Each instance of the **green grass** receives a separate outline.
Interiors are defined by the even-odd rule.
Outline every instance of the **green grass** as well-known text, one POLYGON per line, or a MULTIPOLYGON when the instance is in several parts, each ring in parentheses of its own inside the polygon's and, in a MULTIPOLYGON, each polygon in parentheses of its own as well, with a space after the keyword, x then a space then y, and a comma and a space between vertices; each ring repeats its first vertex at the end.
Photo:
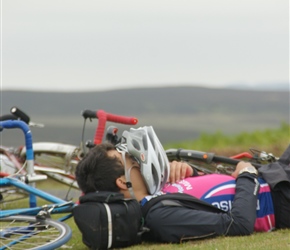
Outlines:
POLYGON ((193 141, 183 141, 165 144, 164 147, 166 149, 173 148, 177 148, 192 149, 201 151, 212 152, 222 155, 227 156, 239 153, 246 151, 249 151, 249 148, 253 148, 272 153, 278 156, 282 153, 290 142, 290 125, 286 123, 282 123, 279 129, 271 129, 259 130, 252 132, 244 132, 233 136, 229 136, 222 133, 218 131, 212 134, 203 134, 197 139, 193 141))
MULTIPOLYGON (((290 229, 286 230, 279 230, 271 232, 265 233, 255 233, 249 236, 238 237, 219 237, 211 239, 207 239, 196 241, 192 241, 180 244, 163 244, 143 243, 139 245, 132 246, 126 249, 139 250, 153 250, 157 249, 160 250, 183 249, 183 250, 190 249, 199 249, 206 250, 204 249, 220 250, 235 250, 233 249, 242 250, 247 250, 251 249, 260 250, 271 250, 269 249, 278 250, 284 250, 290 248, 290 229)), ((81 242, 81 235, 74 223, 73 218, 72 218, 67 221, 68 225, 72 228, 73 232, 73 236, 66 246, 70 246, 72 249, 85 250, 89 249, 81 242)))

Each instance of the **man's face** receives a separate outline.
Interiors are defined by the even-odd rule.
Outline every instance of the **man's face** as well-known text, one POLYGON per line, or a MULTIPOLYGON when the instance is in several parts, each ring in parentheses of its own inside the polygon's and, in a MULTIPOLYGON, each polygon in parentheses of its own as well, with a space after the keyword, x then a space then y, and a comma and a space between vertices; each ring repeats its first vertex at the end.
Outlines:
MULTIPOLYGON (((126 152, 125 158, 126 164, 126 168, 128 171, 131 167, 130 173, 130 177, 132 185, 133 191, 137 199, 138 199, 139 194, 144 197, 146 195, 148 195, 148 192, 140 171, 140 166, 136 160, 128 154, 126 152)), ((116 150, 111 150, 107 152, 110 157, 116 157, 122 164, 124 167, 124 161, 121 153, 120 153, 116 150)), ((126 180, 125 179, 125 175, 123 180, 128 181, 126 180)), ((127 198, 131 198, 130 195, 129 197, 125 197, 127 198)))

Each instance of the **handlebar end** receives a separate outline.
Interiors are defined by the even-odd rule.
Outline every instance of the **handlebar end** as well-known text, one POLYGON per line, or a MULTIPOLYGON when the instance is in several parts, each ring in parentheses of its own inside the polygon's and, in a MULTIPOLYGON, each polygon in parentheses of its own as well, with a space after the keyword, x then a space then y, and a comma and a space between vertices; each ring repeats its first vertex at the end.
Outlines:
POLYGON ((138 119, 137 118, 133 118, 133 125, 136 125, 138 123, 138 119))

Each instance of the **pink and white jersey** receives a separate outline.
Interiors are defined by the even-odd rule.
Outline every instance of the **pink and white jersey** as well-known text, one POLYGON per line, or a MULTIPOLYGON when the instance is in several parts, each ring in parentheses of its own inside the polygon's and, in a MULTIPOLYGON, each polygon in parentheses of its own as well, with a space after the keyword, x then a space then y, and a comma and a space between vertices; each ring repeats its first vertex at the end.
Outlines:
MULTIPOLYGON (((163 192, 168 193, 176 193, 176 192, 189 194, 209 203, 225 211, 229 211, 231 208, 235 193, 235 179, 231 176, 219 174, 211 174, 202 176, 185 178, 185 179, 173 184, 168 184, 163 188, 163 192)), ((257 218, 255 224, 255 231, 272 231, 275 227, 275 220, 273 204, 269 186, 263 179, 259 178, 260 188, 257 204, 257 218)))

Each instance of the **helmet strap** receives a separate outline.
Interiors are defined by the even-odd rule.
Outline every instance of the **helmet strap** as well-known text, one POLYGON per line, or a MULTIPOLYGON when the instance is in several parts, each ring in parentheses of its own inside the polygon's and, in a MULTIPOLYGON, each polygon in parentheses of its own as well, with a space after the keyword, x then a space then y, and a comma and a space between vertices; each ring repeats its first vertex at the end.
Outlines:
POLYGON ((127 170, 126 163, 126 158, 125 156, 126 152, 122 151, 121 150, 122 157, 124 164, 124 168, 126 181, 126 185, 129 191, 132 198, 135 199, 136 199, 136 198, 133 191, 132 184, 130 177, 130 174, 132 167, 128 169, 127 170))

